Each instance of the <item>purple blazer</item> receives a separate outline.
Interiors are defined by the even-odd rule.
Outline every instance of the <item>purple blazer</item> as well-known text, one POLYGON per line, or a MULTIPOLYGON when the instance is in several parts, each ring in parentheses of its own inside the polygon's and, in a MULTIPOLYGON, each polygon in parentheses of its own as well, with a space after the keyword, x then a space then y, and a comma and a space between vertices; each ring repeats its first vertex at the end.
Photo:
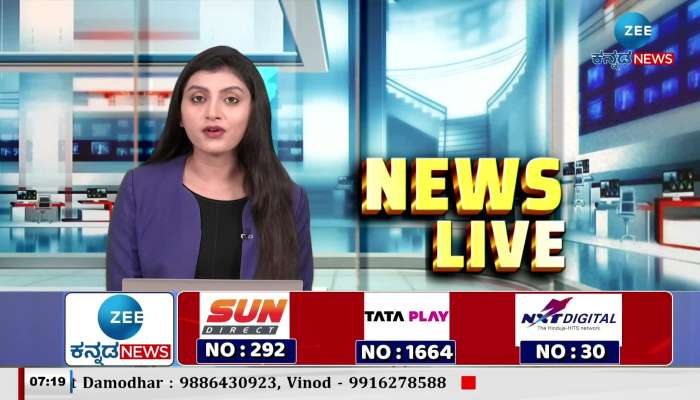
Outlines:
MULTIPOLYGON (((134 277, 188 279, 194 278, 200 246, 201 232, 200 210, 196 199, 182 183, 186 155, 167 162, 139 167, 127 172, 121 184, 109 228, 106 262, 107 278, 107 290, 118 291, 122 289, 122 279, 134 277)), ((311 290, 313 276, 313 263, 310 233, 310 218, 308 201, 305 191, 295 184, 293 195, 293 210, 299 248, 298 263, 304 290, 311 290)), ((258 263, 260 244, 250 205, 248 201, 244 207, 242 217, 242 229, 249 237, 242 242, 240 279, 254 279, 258 263)))

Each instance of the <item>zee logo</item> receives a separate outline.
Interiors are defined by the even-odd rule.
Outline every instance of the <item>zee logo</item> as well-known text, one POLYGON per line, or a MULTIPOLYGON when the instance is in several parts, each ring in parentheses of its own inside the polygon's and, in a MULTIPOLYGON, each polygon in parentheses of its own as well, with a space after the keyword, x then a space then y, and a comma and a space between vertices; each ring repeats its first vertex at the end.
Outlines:
POLYGON ((625 31, 624 36, 644 36, 651 37, 652 33, 652 27, 649 25, 625 25, 624 27, 625 31))
POLYGON ((140 304, 134 299, 127 295, 116 295, 110 297, 103 302, 98 311, 98 322, 101 329, 106 335, 115 340, 123 340, 131 338, 139 332, 144 321, 144 314, 140 304))
POLYGON ((632 50, 638 49, 649 42, 653 35, 653 31, 652 26, 648 19, 641 14, 634 12, 630 12, 624 14, 618 18, 615 27, 615 37, 618 42, 627 49, 632 50))

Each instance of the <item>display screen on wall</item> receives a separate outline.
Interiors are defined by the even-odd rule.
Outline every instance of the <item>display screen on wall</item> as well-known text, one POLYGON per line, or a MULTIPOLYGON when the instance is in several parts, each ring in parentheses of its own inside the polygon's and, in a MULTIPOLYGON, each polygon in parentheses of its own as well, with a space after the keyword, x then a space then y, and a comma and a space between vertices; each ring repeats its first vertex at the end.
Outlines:
MULTIPOLYGON (((637 66, 633 64, 620 64, 616 70, 606 64, 593 64, 589 58, 579 67, 580 81, 579 85, 580 97, 580 134, 583 135, 694 102, 700 101, 700 1, 694 0, 686 2, 652 22, 653 27, 651 41, 641 49, 645 52, 673 52, 676 58, 673 65, 662 65, 637 66)), ((607 53, 615 51, 622 52, 627 51, 618 44, 602 51, 607 53)))
POLYGON ((17 200, 36 200, 37 198, 37 191, 35 190, 17 190, 16 193, 17 200))
POLYGON ((612 180, 604 180, 600 182, 600 197, 607 199, 616 199, 620 197, 620 182, 616 178, 612 180))
MULTIPOLYGON (((129 141, 101 140, 97 141, 93 140, 75 140, 73 144, 73 160, 78 162, 85 161, 132 161, 134 153, 133 142, 129 141)), ((138 160, 142 162, 147 160, 153 152, 158 142, 147 140, 140 140, 138 143, 138 160)))
POLYGON ((107 189, 105 188, 88 188, 87 191, 87 195, 88 199, 100 199, 107 198, 107 189))
POLYGON ((0 141, 0 161, 19 161, 19 144, 18 140, 8 140, 6 141, 0 141))
POLYGON ((693 170, 688 169, 681 170, 665 171, 662 175, 662 183, 663 193, 665 196, 670 195, 683 195, 694 196, 694 180, 695 178, 693 170))
POLYGON ((564 176, 570 176, 575 174, 574 163, 575 162, 568 162, 564 164, 563 165, 562 172, 564 176))
POLYGON ((581 160, 577 160, 575 164, 575 175, 590 174, 589 161, 588 159, 585 159, 581 160))

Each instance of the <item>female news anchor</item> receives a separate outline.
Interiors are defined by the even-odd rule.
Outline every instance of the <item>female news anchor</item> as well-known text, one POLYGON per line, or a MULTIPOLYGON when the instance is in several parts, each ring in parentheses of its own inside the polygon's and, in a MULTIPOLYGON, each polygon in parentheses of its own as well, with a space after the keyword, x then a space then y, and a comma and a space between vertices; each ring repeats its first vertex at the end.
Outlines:
POLYGON ((312 289, 313 265, 309 225, 309 207, 305 191, 292 181, 275 154, 271 137, 271 114, 268 96, 261 76, 251 61, 234 49, 220 45, 204 51, 193 58, 184 68, 175 84, 163 133, 153 155, 144 165, 127 172, 121 184, 109 229, 107 255, 107 290, 121 290, 123 278, 139 277, 148 278, 301 279, 305 290, 312 289))

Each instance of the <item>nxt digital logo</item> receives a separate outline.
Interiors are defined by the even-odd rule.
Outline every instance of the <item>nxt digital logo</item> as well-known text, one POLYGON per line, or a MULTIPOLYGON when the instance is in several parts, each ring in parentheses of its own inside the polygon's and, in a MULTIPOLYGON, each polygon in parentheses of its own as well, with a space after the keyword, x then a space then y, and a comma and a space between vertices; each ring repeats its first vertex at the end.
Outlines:
POLYGON ((524 313, 520 324, 527 324, 531 327, 537 324, 570 324, 575 325, 616 324, 616 313, 562 313, 573 298, 574 297, 568 297, 561 300, 554 299, 550 300, 544 308, 538 313, 524 313))
POLYGON ((267 298, 239 298, 237 299, 218 299, 211 302, 210 312, 207 317, 201 333, 205 335, 275 335, 287 309, 288 299, 282 298, 277 299, 267 298))
POLYGON ((558 341, 563 340, 578 341, 583 340, 622 341, 622 320, 623 316, 622 301, 622 293, 522 293, 515 296, 515 313, 513 317, 516 329, 515 345, 520 346, 523 341, 558 341))

